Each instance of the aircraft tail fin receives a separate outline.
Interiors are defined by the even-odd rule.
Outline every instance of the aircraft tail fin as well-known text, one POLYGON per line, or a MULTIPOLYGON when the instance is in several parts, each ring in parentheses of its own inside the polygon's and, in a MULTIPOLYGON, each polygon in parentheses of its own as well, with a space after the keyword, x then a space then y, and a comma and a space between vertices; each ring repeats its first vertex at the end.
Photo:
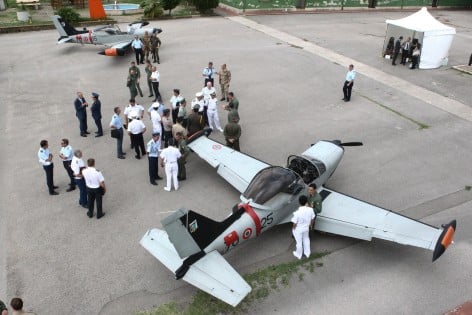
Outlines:
MULTIPOLYGON (((183 277, 183 280, 235 307, 252 289, 246 282, 231 266, 217 251, 213 251, 200 258, 190 266, 188 266, 188 270, 183 277)), ((143 247, 170 270, 175 273, 184 262, 184 259, 180 258, 174 246, 170 241, 166 232, 158 229, 153 229, 146 232, 140 242, 143 247)))
POLYGON ((197 254, 203 250, 213 241, 219 236, 234 222, 241 217, 245 210, 241 208, 234 212, 222 222, 218 222, 191 210, 181 208, 168 217, 162 220, 161 222, 168 235, 169 239, 174 246, 181 258, 197 254))
POLYGON ((59 33, 61 37, 60 39, 70 36, 79 34, 86 33, 89 31, 87 30, 78 30, 65 21, 59 16, 55 14, 52 18, 53 23, 56 29, 59 33))

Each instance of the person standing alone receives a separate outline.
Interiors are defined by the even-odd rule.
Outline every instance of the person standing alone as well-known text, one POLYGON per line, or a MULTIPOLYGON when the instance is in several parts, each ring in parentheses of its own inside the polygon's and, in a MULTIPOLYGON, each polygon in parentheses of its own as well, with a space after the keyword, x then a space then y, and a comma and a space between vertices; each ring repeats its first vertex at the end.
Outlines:
POLYGON ((347 72, 343 88, 344 98, 342 99, 346 102, 350 101, 352 90, 353 84, 354 86, 354 81, 356 74, 355 69, 354 71, 354 66, 351 64, 348 69, 350 70, 347 72))
POLYGON ((40 163, 41 163, 46 174, 46 180, 50 195, 57 195, 60 194, 53 189, 59 188, 58 187, 54 185, 53 172, 54 166, 52 161, 53 157, 53 156, 50 152, 48 146, 48 141, 46 140, 41 140, 40 144, 40 148, 38 152, 38 158, 40 163))
POLYGON ((309 230, 313 225, 314 220, 315 216, 313 209, 307 205, 308 200, 306 196, 303 195, 299 197, 299 202, 300 206, 297 211, 293 212, 293 217, 291 221, 293 224, 292 232, 294 237, 296 241, 296 250, 292 253, 297 259, 301 259, 304 253, 308 259, 311 253, 309 234, 309 230))

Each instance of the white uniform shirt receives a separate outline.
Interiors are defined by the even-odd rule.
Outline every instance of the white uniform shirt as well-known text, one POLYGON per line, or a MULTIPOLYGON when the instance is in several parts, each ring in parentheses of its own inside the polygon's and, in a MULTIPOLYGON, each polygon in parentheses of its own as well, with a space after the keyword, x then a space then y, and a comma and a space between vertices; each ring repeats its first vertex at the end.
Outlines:
POLYGON ((82 159, 75 156, 73 156, 71 164, 71 168, 74 174, 75 178, 82 178, 79 176, 80 172, 80 168, 85 167, 85 164, 83 160, 82 159))
POLYGON ((138 38, 139 39, 134 39, 132 42, 132 47, 136 49, 141 49, 143 45, 142 41, 138 38))
POLYGON ((142 118, 144 110, 144 107, 141 105, 137 104, 133 106, 129 105, 126 107, 124 111, 124 115, 127 116, 128 119, 133 119, 131 118, 134 114, 135 115, 140 118, 142 118))
POLYGON ((183 97, 179 95, 177 96, 173 95, 171 99, 170 98, 170 102, 171 104, 173 109, 175 109, 178 107, 175 105, 183 99, 183 97))
POLYGON ((147 144, 147 148, 148 156, 151 157, 159 157, 159 149, 161 144, 160 140, 156 141, 153 140, 155 139, 151 139, 147 144))
POLYGON ((203 112, 204 110, 204 106, 207 106, 207 101, 204 99, 198 100, 198 98, 194 98, 196 99, 193 99, 191 105, 191 109, 193 110, 196 104, 199 104, 199 112, 203 112))
POLYGON ((214 98, 210 98, 208 101, 208 110, 211 111, 217 110, 217 107, 218 101, 216 97, 214 98))
POLYGON ((152 72, 150 77, 152 82, 159 82, 160 80, 160 73, 156 70, 157 71, 152 72))
POLYGON ((181 156, 180 150, 175 147, 171 146, 170 146, 161 151, 161 152, 160 156, 163 161, 167 164, 167 163, 171 164, 173 163, 177 163, 177 161, 181 156))
POLYGON ((150 113, 152 125, 153 127, 153 133, 156 132, 160 132, 158 133, 162 134, 161 117, 158 111, 153 109, 150 113))
POLYGON ((93 188, 91 189, 99 188, 101 182, 104 182, 104 178, 101 172, 97 171, 94 167, 88 167, 82 171, 82 174, 85 180, 87 188, 93 188))
POLYGON ((73 150, 71 146, 69 145, 66 146, 61 148, 60 153, 66 158, 62 160, 64 161, 71 161, 73 157, 73 150))
POLYGON ((291 221, 291 222, 296 223, 296 227, 295 230, 301 232, 310 230, 309 229, 309 228, 311 220, 315 218, 315 214, 314 213, 313 208, 306 206, 300 206, 298 210, 293 213, 293 217, 291 221))
POLYGON ((216 93, 216 90, 213 86, 211 89, 207 89, 209 88, 205 86, 204 89, 203 87, 201 93, 202 91, 205 100, 209 100, 211 98, 211 94, 214 93, 216 93))
POLYGON ((144 131, 145 127, 144 123, 140 120, 137 119, 133 119, 128 125, 128 131, 135 135, 142 133, 144 131))
POLYGON ((48 148, 44 149, 45 148, 40 148, 38 152, 38 156, 39 162, 40 163, 44 166, 48 166, 52 164, 52 161, 45 161, 49 158, 50 152, 48 148))
POLYGON ((344 80, 349 81, 353 81, 355 78, 356 74, 355 70, 350 70, 352 71, 348 71, 346 75, 346 79, 344 80))

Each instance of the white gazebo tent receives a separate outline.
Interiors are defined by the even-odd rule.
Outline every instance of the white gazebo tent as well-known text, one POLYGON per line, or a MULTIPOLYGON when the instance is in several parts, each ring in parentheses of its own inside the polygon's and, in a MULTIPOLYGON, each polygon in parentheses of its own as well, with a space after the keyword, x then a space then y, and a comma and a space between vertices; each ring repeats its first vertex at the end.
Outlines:
POLYGON ((406 37, 417 38, 421 46, 421 53, 419 65, 419 69, 430 69, 437 68, 443 65, 447 64, 448 54, 453 38, 456 33, 455 28, 443 24, 437 20, 424 7, 416 13, 401 19, 395 20, 386 20, 387 28, 383 51, 385 51, 389 37, 395 37, 395 41, 401 35, 405 41, 406 37))

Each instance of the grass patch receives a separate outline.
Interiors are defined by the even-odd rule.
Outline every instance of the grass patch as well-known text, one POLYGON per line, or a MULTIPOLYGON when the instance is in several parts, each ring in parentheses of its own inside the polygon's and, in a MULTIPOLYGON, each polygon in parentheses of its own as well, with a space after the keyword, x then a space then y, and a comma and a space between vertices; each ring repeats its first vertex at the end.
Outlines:
POLYGON ((292 261, 276 265, 272 265, 265 268, 244 276, 244 278, 253 289, 240 304, 235 308, 202 291, 198 291, 193 298, 191 303, 185 309, 181 309, 174 301, 160 306, 157 308, 147 312, 139 312, 134 315, 158 315, 162 314, 177 315, 205 315, 228 314, 242 314, 247 313, 247 308, 255 301, 266 298, 272 291, 279 290, 279 288, 288 286, 292 275, 297 275, 299 281, 303 281, 305 276, 304 272, 299 269, 303 269, 312 273, 316 267, 322 267, 323 263, 314 261, 328 254, 330 252, 314 253, 307 259, 292 261))
POLYGON ((426 129, 428 129, 430 126, 421 122, 418 121, 410 117, 409 117, 402 113, 387 106, 368 97, 364 95, 360 94, 363 97, 374 103, 383 108, 417 125, 419 130, 426 129))

